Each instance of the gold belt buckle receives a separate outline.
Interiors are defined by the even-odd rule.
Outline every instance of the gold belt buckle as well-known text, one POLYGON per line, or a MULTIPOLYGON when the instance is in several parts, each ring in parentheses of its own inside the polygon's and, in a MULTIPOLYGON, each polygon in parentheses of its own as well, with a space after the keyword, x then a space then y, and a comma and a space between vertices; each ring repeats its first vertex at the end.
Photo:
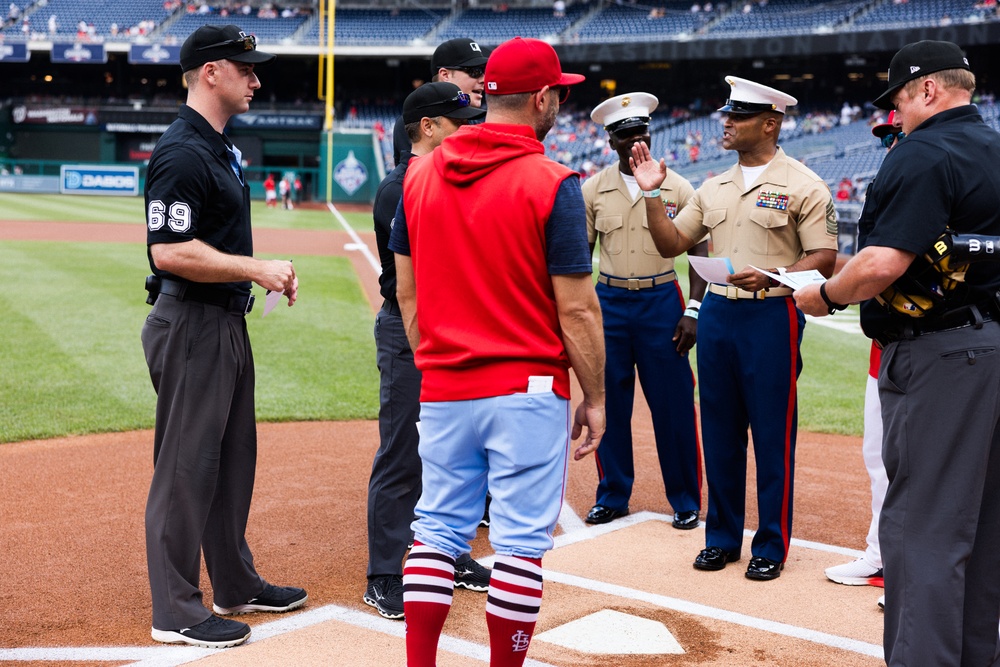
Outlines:
POLYGON ((736 300, 739 299, 739 288, 731 284, 727 284, 725 287, 725 298, 732 300, 736 300))
POLYGON ((640 288, 640 283, 639 279, 627 279, 627 289, 631 291, 638 291, 640 288))

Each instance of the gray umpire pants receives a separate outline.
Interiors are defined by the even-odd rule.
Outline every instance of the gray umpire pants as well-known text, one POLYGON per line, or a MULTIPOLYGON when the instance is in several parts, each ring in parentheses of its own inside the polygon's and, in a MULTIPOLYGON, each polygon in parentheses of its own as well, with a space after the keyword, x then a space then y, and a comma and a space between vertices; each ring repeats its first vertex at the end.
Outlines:
POLYGON ((386 301, 375 320, 374 331, 377 353, 377 364, 380 374, 379 447, 374 457, 368 491, 368 538, 369 558, 367 577, 372 578, 388 575, 402 575, 402 562, 412 535, 411 524, 414 518, 414 509, 420 495, 422 466, 418 451, 419 438, 416 425, 419 419, 421 374, 416 368, 397 304, 386 301))
POLYGON ((160 294, 142 329, 142 344, 157 400, 154 445, 154 469, 145 514, 147 557, 152 598, 153 628, 171 631, 196 625, 212 615, 203 603, 199 585, 201 549, 204 553, 216 605, 227 607, 244 603, 261 593, 266 584, 256 571, 245 534, 254 483, 257 447, 254 396, 254 364, 244 316, 218 307, 160 294))
POLYGON ((886 600, 884 626, 885 661, 892 667, 921 665, 979 667, 996 664, 1000 610, 1000 370, 1000 323, 988 322, 980 330, 970 327, 930 334, 886 346, 878 380, 884 426, 883 456, 889 483, 881 515, 879 532, 884 566, 886 600))

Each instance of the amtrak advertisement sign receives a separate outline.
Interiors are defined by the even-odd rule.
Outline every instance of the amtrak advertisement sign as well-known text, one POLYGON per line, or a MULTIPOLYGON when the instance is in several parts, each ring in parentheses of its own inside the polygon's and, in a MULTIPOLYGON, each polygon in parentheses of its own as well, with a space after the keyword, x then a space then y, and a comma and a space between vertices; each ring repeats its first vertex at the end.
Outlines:
POLYGON ((60 182, 60 193, 67 194, 111 195, 132 196, 138 195, 139 176, 137 167, 88 165, 63 165, 61 169, 60 182))

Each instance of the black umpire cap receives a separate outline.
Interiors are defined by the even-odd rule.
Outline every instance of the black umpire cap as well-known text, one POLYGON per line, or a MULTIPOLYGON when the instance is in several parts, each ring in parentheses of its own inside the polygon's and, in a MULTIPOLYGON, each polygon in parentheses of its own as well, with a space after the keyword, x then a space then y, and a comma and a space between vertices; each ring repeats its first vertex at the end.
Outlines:
POLYGON ((223 59, 252 64, 265 64, 274 60, 276 55, 256 50, 256 39, 254 35, 248 35, 235 25, 205 25, 194 31, 183 43, 180 53, 180 63, 183 73, 196 68, 206 63, 223 59))
POLYGON ((895 92, 909 81, 940 71, 952 69, 971 70, 968 60, 956 44, 944 41, 925 40, 905 45, 895 54, 890 63, 888 74, 888 89, 872 103, 877 107, 890 111, 895 108, 892 98, 895 92))
POLYGON ((469 95, 463 92, 456 84, 449 82, 435 82, 424 84, 415 90, 405 99, 403 107, 403 124, 415 123, 425 117, 432 118, 443 116, 454 119, 478 119, 485 115, 485 109, 473 107, 469 95))
POLYGON ((456 38, 442 43, 434 51, 431 60, 431 71, 433 76, 442 68, 448 69, 477 68, 484 67, 488 59, 489 50, 483 48, 475 41, 469 38, 456 38))

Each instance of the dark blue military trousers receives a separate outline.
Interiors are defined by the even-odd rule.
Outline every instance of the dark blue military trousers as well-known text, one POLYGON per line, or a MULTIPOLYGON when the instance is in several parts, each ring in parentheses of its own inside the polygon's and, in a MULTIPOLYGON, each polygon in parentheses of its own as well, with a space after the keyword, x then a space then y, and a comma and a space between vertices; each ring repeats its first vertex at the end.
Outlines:
POLYGON ((700 310, 697 359, 699 373, 701 416, 709 502, 706 520, 706 544, 739 553, 743 544, 747 469, 748 428, 753 435, 759 524, 752 542, 752 555, 785 562, 792 526, 794 463, 797 423, 797 378, 802 369, 800 347, 805 321, 791 297, 775 297, 762 300, 730 299, 709 292, 700 310))
POLYGON ((607 362, 605 374, 607 429, 596 455, 600 480, 596 495, 596 504, 620 510, 628 506, 634 480, 632 425, 636 371, 650 409, 661 473, 668 501, 675 512, 700 510, 701 459, 698 442, 694 401, 694 379, 687 354, 680 355, 672 338, 683 311, 681 291, 678 283, 673 281, 655 287, 633 291, 597 283, 596 288, 602 311, 607 362))

